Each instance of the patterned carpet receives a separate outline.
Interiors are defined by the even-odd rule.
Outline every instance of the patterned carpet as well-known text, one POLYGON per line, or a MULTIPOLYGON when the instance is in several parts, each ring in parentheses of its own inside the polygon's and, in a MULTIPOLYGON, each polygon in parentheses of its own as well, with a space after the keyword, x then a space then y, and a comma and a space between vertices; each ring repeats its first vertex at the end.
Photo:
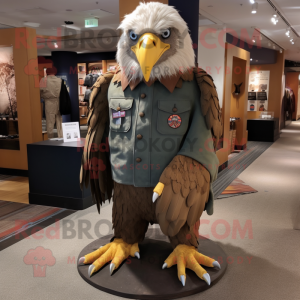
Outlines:
POLYGON ((222 171, 218 175, 218 179, 212 184, 215 197, 215 199, 221 199, 219 197, 226 188, 250 165, 264 152, 274 143, 270 142, 259 142, 249 141, 247 144, 247 148, 239 153, 231 156, 228 162, 228 167, 222 171))
POLYGON ((35 232, 35 227, 37 226, 41 229, 75 212, 76 211, 64 209, 44 206, 34 205, 4 201, 0 201, 0 251, 11 245, 29 236, 35 232))
POLYGON ((252 193, 256 193, 257 191, 250 186, 244 183, 241 179, 237 178, 222 192, 222 194, 218 196, 218 199, 225 198, 242 195, 252 193))

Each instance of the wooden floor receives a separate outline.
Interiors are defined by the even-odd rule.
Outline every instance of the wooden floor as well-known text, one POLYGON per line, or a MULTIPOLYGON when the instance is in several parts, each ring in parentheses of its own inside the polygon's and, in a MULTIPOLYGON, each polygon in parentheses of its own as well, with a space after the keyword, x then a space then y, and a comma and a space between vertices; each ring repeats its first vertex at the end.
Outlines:
POLYGON ((28 196, 29 191, 29 187, 28 178, 26 177, 10 177, 2 181, 0 181, 0 200, 7 201, 30 204, 29 203, 28 196))

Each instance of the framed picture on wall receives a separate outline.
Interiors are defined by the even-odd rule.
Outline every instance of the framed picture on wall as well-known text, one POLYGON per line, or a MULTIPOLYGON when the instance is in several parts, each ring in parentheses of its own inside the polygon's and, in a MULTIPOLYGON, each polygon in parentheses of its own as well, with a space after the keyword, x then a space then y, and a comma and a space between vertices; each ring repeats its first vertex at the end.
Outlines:
POLYGON ((18 118, 16 93, 15 70, 13 56, 13 47, 0 47, 0 149, 18 150, 20 149, 19 142, 18 118))
POLYGON ((255 106, 253 102, 251 107, 249 103, 248 104, 248 111, 263 111, 267 110, 268 104, 269 80, 270 82, 270 71, 252 71, 254 72, 250 72, 249 77, 248 96, 248 100, 255 100, 258 101, 255 106), (254 99, 254 94, 256 94, 256 98, 254 99))

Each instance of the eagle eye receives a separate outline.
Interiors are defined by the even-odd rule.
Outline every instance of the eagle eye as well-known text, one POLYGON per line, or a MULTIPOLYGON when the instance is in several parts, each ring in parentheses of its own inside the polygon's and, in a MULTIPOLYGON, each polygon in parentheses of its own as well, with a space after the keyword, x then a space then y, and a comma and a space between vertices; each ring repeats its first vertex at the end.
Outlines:
POLYGON ((129 33, 130 39, 134 41, 136 41, 138 37, 138 36, 132 29, 129 33))
POLYGON ((171 34, 171 33, 170 29, 166 29, 168 30, 163 31, 161 35, 164 39, 169 38, 171 34))

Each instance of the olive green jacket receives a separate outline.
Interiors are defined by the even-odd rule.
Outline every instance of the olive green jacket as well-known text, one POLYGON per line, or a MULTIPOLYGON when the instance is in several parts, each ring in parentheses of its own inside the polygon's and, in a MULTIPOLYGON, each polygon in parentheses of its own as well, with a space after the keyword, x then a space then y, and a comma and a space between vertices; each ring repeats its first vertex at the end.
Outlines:
POLYGON ((212 182, 216 179, 219 162, 214 150, 211 132, 207 127, 200 106, 200 91, 195 79, 191 81, 184 81, 181 88, 176 88, 172 93, 162 84, 158 80, 149 87, 142 81, 132 90, 128 87, 123 91, 122 86, 112 81, 108 91, 110 121, 109 142, 113 178, 116 182, 141 187, 154 187, 159 181, 160 176, 165 168, 176 155, 183 155, 193 158, 207 168, 210 173, 212 182), (119 111, 126 115, 120 118, 113 118, 113 114, 119 111), (170 119, 175 114, 175 122, 170 119))

